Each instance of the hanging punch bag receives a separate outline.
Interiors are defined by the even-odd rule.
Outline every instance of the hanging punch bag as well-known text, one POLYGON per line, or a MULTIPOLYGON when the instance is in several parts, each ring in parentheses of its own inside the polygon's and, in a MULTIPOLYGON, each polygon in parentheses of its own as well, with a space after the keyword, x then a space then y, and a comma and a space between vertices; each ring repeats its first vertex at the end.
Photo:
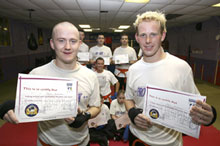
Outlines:
POLYGON ((38 46, 37 42, 33 33, 31 33, 29 39, 28 40, 28 44, 27 44, 29 49, 32 50, 37 50, 38 46))

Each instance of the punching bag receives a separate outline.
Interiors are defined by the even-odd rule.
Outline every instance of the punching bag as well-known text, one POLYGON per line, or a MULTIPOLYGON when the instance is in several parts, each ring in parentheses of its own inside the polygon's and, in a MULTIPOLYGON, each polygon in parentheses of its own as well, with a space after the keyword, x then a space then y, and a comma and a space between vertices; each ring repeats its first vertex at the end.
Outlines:
POLYGON ((28 40, 28 44, 27 44, 29 49, 32 50, 37 50, 38 46, 37 42, 33 33, 31 33, 29 39, 28 40))

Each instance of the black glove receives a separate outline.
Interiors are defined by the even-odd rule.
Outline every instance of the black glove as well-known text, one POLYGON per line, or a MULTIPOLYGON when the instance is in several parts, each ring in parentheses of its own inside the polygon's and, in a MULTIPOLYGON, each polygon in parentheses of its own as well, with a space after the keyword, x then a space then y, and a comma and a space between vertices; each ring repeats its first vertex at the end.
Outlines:
POLYGON ((77 115, 74 122, 68 125, 71 127, 76 128, 77 128, 81 127, 83 124, 91 118, 91 114, 87 112, 83 113, 81 113, 77 115))
POLYGON ((212 120, 209 124, 205 125, 206 126, 210 126, 211 125, 216 121, 217 115, 216 109, 212 106, 211 105, 212 111, 214 116, 212 120))
POLYGON ((15 108, 15 100, 9 100, 0 105, 0 118, 3 119, 4 115, 10 110, 15 108))
POLYGON ((133 107, 134 108, 129 109, 128 114, 129 117, 132 123, 135 124, 134 120, 137 115, 143 112, 143 110, 142 109, 133 107))

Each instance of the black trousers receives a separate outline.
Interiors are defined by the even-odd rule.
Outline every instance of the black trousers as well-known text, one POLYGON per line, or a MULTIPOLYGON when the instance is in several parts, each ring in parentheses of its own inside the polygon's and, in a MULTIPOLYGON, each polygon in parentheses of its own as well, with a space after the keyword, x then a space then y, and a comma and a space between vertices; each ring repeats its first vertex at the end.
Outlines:
POLYGON ((130 132, 130 129, 129 131, 129 146, 151 146, 149 145, 148 145, 144 143, 130 132))
POLYGON ((126 78, 118 77, 116 75, 116 77, 118 80, 120 84, 120 86, 119 90, 120 90, 124 89, 125 91, 126 87, 126 78))

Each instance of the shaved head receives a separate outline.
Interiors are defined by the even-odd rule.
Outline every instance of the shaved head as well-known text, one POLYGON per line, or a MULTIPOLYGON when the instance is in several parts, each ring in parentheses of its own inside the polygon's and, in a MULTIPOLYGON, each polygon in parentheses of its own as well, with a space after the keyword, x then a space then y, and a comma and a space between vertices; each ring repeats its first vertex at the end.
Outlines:
POLYGON ((53 40, 59 30, 62 30, 64 28, 69 28, 74 30, 74 32, 75 30, 79 39, 79 31, 78 30, 72 23, 65 21, 66 22, 61 22, 57 24, 53 27, 52 34, 52 38, 53 40))

